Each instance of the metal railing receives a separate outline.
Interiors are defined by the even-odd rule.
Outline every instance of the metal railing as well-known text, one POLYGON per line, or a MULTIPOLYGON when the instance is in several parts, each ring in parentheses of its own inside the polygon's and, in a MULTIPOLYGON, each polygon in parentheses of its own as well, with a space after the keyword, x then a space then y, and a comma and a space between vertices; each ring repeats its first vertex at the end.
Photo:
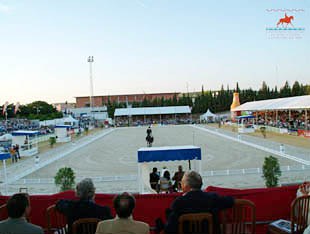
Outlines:
MULTIPOLYGON (((231 169, 219 170, 205 171, 201 173, 202 177, 206 177, 227 176, 234 176, 250 174, 262 174, 262 169, 260 168, 245 168, 243 169, 231 169)), ((118 176, 105 176, 89 177, 95 182, 93 183, 104 182, 115 182, 132 181, 136 181, 137 179, 137 175, 120 175, 118 176)), ((16 181, 10 184, 25 184, 23 185, 30 184, 54 184, 54 178, 25 178, 16 181)), ((294 165, 292 166, 282 166, 280 167, 282 174, 288 173, 291 172, 298 172, 303 171, 310 170, 310 166, 304 165, 294 165)), ((75 181, 79 181, 83 179, 83 177, 77 177, 75 181)))

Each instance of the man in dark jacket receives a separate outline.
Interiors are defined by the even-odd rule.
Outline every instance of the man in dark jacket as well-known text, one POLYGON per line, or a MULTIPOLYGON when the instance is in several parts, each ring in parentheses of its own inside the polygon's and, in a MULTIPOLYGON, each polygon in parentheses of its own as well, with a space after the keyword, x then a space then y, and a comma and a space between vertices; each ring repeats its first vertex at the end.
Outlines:
POLYGON ((167 223, 165 227, 165 234, 173 234, 178 232, 178 219, 182 214, 189 213, 209 212, 212 213, 214 222, 213 222, 215 233, 219 233, 220 230, 218 216, 218 212, 223 209, 230 208, 234 205, 234 199, 231 197, 221 197, 214 193, 208 192, 204 192, 201 190, 202 184, 202 179, 198 172, 193 171, 189 171, 184 174, 181 183, 182 189, 185 193, 181 196, 175 199, 171 206, 171 211, 168 217, 167 223))
POLYGON ((77 184, 76 189, 76 194, 79 199, 75 201, 73 200, 61 200, 57 202, 56 206, 57 210, 64 214, 67 218, 68 224, 68 234, 72 234, 72 224, 77 220, 81 218, 98 218, 102 220, 112 219, 112 216, 110 208, 106 206, 102 206, 95 204, 94 200, 95 194, 95 188, 91 179, 87 178, 77 184))

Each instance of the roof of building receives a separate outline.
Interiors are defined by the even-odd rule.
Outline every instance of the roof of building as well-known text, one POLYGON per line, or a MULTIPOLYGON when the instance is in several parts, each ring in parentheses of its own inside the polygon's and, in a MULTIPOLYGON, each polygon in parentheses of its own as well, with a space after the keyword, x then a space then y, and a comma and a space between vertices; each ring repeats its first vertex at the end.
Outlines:
POLYGON ((241 105, 233 109, 233 111, 253 111, 274 110, 299 110, 310 109, 310 95, 306 95, 304 96, 300 96, 284 98, 271 99, 267 100, 248 102, 241 105))
POLYGON ((150 115, 169 114, 182 114, 191 113, 190 107, 188 106, 169 106, 167 107, 151 107, 131 108, 119 108, 115 109, 114 117, 115 116, 126 116, 145 115, 150 115))
MULTIPOLYGON (((92 97, 110 97, 125 96, 129 96, 146 95, 146 96, 153 95, 172 95, 176 94, 177 95, 181 93, 179 92, 169 92, 165 93, 144 93, 128 94, 122 94, 106 95, 97 95, 92 97)), ((77 96, 74 98, 89 98, 89 96, 77 96)))

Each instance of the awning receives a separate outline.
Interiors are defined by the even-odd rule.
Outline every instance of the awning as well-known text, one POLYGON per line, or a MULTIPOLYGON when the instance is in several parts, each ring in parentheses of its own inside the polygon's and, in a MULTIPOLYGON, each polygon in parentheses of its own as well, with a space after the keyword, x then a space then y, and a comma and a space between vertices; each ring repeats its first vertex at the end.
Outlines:
POLYGON ((240 119, 244 119, 249 118, 247 119, 255 118, 255 116, 251 115, 244 115, 242 116, 238 116, 235 118, 240 119))
POLYGON ((150 171, 147 166, 149 162, 161 161, 190 160, 195 160, 194 163, 197 164, 197 170, 195 171, 201 172, 201 148, 193 145, 187 146, 176 146, 156 147, 140 148, 138 151, 138 180, 139 192, 143 194, 145 186, 149 192, 157 193, 150 187, 149 179, 149 175, 150 171))
POLYGON ((167 147, 156 147, 140 148, 138 151, 138 161, 139 163, 144 162, 165 161, 186 160, 201 160, 201 148, 196 146, 171 146, 167 147))
POLYGON ((39 134, 39 131, 31 131, 21 130, 17 130, 19 131, 14 131, 12 132, 12 136, 34 136, 39 134))

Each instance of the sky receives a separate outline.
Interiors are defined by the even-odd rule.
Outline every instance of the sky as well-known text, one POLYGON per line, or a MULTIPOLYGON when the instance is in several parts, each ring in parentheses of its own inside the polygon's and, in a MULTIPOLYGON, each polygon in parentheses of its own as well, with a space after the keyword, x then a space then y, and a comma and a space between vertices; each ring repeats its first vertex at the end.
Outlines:
POLYGON ((205 90, 218 90, 221 86, 233 88, 238 81, 241 89, 249 88, 259 89, 265 80, 270 87, 281 87, 287 79, 292 86, 294 81, 310 84, 310 42, 309 38, 310 22, 310 0, 223 0, 219 1, 199 0, 91 0, 87 1, 77 0, 0 0, 0 106, 6 102, 13 103, 19 102, 24 104, 39 100, 51 103, 62 102, 75 102, 75 96, 90 96, 90 85, 88 56, 94 56, 93 75, 94 95, 106 95, 143 93, 200 91, 203 84, 205 90), (290 34, 293 39, 285 38, 271 38, 270 33, 266 32, 266 27, 275 27, 279 19, 284 17, 285 8, 288 16, 294 15, 293 25, 287 27, 304 28, 300 35, 290 34))

